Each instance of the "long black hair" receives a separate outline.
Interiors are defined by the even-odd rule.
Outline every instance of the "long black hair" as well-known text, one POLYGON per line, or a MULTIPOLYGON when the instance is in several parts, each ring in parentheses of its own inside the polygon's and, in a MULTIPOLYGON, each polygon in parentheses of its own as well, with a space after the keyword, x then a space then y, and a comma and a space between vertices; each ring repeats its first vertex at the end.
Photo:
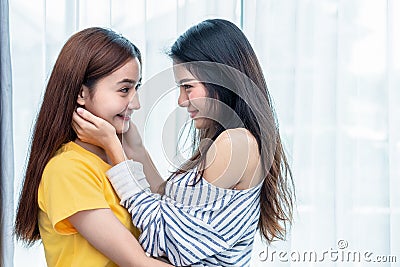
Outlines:
POLYGON ((206 87, 209 99, 215 99, 225 107, 228 112, 218 112, 210 127, 196 130, 193 143, 195 150, 192 157, 184 163, 172 174, 170 178, 205 164, 206 154, 211 144, 200 146, 201 141, 207 138, 213 141, 226 129, 243 127, 250 131, 257 141, 261 160, 265 175, 260 195, 260 216, 258 227, 262 235, 270 242, 275 238, 284 239, 287 223, 291 223, 293 216, 294 188, 291 171, 280 138, 278 123, 264 76, 254 50, 243 32, 232 22, 221 19, 208 19, 190 28, 177 39, 170 49, 169 54, 175 64, 182 64, 206 87))

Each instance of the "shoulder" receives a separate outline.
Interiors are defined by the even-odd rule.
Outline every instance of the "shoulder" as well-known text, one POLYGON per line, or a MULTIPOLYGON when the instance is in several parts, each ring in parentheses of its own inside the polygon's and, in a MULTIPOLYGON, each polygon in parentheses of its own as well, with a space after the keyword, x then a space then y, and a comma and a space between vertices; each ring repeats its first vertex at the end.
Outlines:
POLYGON ((76 168, 81 168, 96 169, 96 166, 100 167, 107 164, 98 157, 77 144, 70 142, 63 145, 50 160, 47 165, 46 168, 57 170, 64 169, 71 170, 71 168, 75 169, 76 168))
POLYGON ((66 183, 72 183, 86 180, 95 183, 102 183, 102 180, 106 179, 105 172, 108 168, 106 168, 105 164, 101 164, 99 158, 96 162, 96 159, 92 157, 88 157, 83 151, 67 148, 64 145, 48 162, 44 170, 42 177, 42 181, 44 184, 51 185, 66 183))
POLYGON ((239 183, 248 178, 250 173, 254 173, 256 170, 260 159, 257 141, 253 135, 246 129, 242 128, 237 128, 235 129, 229 129, 220 134, 208 151, 206 157, 206 164, 204 173, 204 177, 207 181, 212 183, 217 186, 225 188, 234 188, 239 183))
POLYGON ((234 146, 238 146, 242 148, 251 149, 258 149, 258 146, 256 138, 252 135, 250 131, 244 128, 236 128, 234 129, 230 129, 226 130, 220 134, 217 138, 214 143, 217 146, 223 147, 227 145, 234 146))
POLYGON ((257 159, 259 155, 258 144, 256 138, 252 135, 250 131, 244 128, 237 128, 233 129, 229 129, 220 134, 209 150, 219 157, 228 157, 232 160, 238 159, 243 160, 247 157, 247 163, 249 163, 248 160, 252 161, 257 159))
POLYGON ((88 165, 90 161, 86 158, 82 156, 79 152, 70 150, 68 151, 63 151, 59 153, 58 153, 53 157, 51 158, 46 166, 45 171, 48 171, 60 173, 64 171, 82 168, 88 165))

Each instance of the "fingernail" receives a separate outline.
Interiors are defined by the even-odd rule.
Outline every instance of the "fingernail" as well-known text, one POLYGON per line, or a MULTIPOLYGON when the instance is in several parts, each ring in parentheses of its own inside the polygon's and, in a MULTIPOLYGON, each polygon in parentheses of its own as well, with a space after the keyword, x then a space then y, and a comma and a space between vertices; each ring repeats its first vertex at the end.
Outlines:
POLYGON ((77 113, 79 114, 83 114, 84 111, 83 108, 79 107, 77 109, 77 113))

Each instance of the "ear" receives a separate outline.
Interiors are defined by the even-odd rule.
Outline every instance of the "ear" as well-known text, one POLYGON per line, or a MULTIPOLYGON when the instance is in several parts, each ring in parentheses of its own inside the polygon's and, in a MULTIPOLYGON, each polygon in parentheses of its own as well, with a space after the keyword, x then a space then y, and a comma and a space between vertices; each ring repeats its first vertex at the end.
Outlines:
POLYGON ((83 85, 82 86, 79 93, 77 100, 77 103, 80 105, 84 106, 86 100, 89 95, 89 88, 87 86, 83 85))

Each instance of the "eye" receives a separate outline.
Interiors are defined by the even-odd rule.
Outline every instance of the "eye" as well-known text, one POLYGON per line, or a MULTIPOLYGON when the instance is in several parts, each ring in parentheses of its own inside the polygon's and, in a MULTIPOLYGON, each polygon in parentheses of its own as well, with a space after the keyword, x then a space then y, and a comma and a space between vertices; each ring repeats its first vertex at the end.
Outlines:
POLYGON ((192 85, 188 84, 182 84, 181 86, 186 90, 187 90, 193 87, 192 85))
POLYGON ((131 88, 126 87, 121 89, 120 88, 120 92, 124 93, 128 93, 130 89, 131 88))

